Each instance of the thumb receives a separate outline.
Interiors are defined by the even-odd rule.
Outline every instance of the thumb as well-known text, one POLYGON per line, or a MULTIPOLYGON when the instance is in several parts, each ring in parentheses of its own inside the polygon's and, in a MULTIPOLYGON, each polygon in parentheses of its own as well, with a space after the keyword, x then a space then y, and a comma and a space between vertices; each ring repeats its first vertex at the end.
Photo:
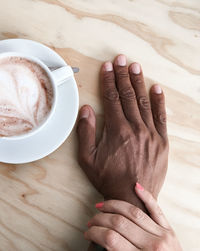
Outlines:
POLYGON ((78 155, 79 163, 83 168, 87 167, 91 167, 93 165, 96 148, 95 137, 96 139, 96 119, 95 114, 93 110, 89 105, 85 105, 80 109, 79 114, 77 130, 78 136, 79 146, 78 155))

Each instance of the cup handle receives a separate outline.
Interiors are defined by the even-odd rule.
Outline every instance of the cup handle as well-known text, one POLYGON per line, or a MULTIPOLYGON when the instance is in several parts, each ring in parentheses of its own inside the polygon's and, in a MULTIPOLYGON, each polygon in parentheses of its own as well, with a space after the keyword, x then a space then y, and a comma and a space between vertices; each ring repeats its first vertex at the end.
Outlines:
POLYGON ((59 68, 55 70, 51 71, 52 74, 56 84, 58 86, 62 85, 66 80, 74 75, 73 71, 71 67, 72 66, 65 66, 60 68, 59 68))

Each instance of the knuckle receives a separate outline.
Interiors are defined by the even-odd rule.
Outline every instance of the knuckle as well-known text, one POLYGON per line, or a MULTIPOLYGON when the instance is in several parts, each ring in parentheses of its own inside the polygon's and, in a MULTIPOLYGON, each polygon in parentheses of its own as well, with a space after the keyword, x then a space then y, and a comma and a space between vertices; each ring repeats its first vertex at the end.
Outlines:
POLYGON ((116 90, 108 89, 104 91, 104 97, 106 100, 118 103, 119 101, 119 95, 117 91, 116 90))
POLYGON ((138 124, 137 130, 138 128, 139 133, 143 135, 146 134, 147 131, 145 126, 141 123, 142 124, 138 124))
POLYGON ((143 124, 138 124, 136 130, 137 128, 137 136, 140 140, 144 140, 150 138, 150 136, 149 132, 143 124))
POLYGON ((127 87, 121 90, 120 91, 120 97, 121 99, 130 100, 132 101, 136 100, 136 97, 134 92, 132 88, 133 87, 127 87))
POLYGON ((121 67, 117 69, 117 73, 116 76, 119 81, 121 80, 128 79, 129 79, 129 75, 127 70, 122 67, 121 67))
POLYGON ((138 220, 142 220, 144 218, 144 214, 143 213, 140 209, 135 207, 131 207, 130 211, 132 212, 130 212, 134 219, 138 220))
POLYGON ((166 251, 166 249, 167 251, 165 242, 162 238, 161 240, 158 240, 154 243, 152 248, 154 248, 151 250, 158 251, 166 251))
POLYGON ((166 114, 165 113, 161 113, 160 115, 159 113, 159 120, 161 124, 166 124, 166 114))
POLYGON ((112 72, 104 72, 102 79, 104 83, 108 84, 111 83, 111 84, 115 82, 114 76, 112 72))
POLYGON ((160 123, 161 124, 166 124, 166 119, 167 121, 166 114, 167 113, 156 113, 158 114, 154 114, 154 119, 155 121, 160 123))
POLYGON ((122 125, 119 130, 118 137, 119 141, 122 142, 129 142, 127 141, 131 140, 131 133, 127 127, 122 125))
POLYGON ((125 224, 125 218, 123 216, 117 215, 113 215, 111 219, 111 223, 113 227, 117 229, 122 228, 125 224))
POLYGON ((135 126, 136 135, 138 135, 141 131, 141 133, 145 130, 143 124, 141 123, 136 123, 135 126))
POLYGON ((139 85, 144 83, 144 81, 142 77, 140 76, 135 76, 134 74, 133 79, 134 84, 139 85))
POLYGON ((141 108, 145 109, 146 110, 150 110, 150 107, 148 98, 146 96, 142 96, 138 98, 138 102, 141 108))
POLYGON ((158 217, 162 217, 163 215, 163 213, 160 207, 157 205, 156 208, 156 210, 158 217))
POLYGON ((150 137, 152 142, 156 142, 160 143, 160 136, 158 139, 158 135, 156 130, 152 130, 151 132, 150 130, 150 137))
POLYGON ((117 244, 117 240, 118 238, 117 233, 115 233, 112 229, 111 231, 110 229, 106 231, 105 238, 105 244, 107 249, 111 249, 115 248, 117 244))

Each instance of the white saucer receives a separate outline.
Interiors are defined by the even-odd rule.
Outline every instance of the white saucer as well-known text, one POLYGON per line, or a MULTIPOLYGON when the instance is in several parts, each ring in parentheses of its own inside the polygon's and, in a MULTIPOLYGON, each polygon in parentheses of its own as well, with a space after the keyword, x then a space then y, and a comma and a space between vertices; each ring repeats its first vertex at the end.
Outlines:
MULTIPOLYGON (((58 89, 58 103, 55 112, 47 125, 36 134, 34 136, 25 138, 17 142, 11 141, 0 141, 0 162, 11 163, 17 164, 31 162, 42 158, 48 155, 54 151, 63 143, 70 133, 75 123, 77 117, 78 111, 79 101, 78 90, 74 76, 65 83, 61 85, 58 89)), ((37 57, 42 61, 49 67, 61 67, 67 65, 65 61, 56 53, 51 49, 47 47, 42 44, 30 40, 22 39, 9 39, 0 41, 0 53, 5 52, 11 51, 15 51, 23 53, 37 57)))

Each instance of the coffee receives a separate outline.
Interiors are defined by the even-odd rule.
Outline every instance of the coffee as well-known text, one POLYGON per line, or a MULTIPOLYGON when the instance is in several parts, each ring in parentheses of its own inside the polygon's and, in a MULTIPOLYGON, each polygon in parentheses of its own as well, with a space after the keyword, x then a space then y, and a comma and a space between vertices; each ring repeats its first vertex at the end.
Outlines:
POLYGON ((36 128, 42 124, 46 119, 51 109, 54 96, 51 81, 48 76, 45 70, 38 64, 25 58, 13 56, 1 59, 0 60, 0 136, 6 136, 6 137, 19 135, 24 134, 36 128))

